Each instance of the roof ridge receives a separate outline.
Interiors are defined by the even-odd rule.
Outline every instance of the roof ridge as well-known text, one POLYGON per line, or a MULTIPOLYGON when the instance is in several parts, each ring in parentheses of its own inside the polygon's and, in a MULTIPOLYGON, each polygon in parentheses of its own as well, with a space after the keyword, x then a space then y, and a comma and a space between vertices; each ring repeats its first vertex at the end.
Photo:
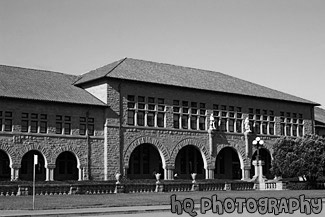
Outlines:
POLYGON ((7 67, 21 69, 25 69, 34 71, 43 72, 50 73, 54 73, 68 76, 79 77, 76 75, 70 74, 61 72, 48 70, 44 69, 30 68, 19 66, 6 65, 0 64, 0 67, 7 67))

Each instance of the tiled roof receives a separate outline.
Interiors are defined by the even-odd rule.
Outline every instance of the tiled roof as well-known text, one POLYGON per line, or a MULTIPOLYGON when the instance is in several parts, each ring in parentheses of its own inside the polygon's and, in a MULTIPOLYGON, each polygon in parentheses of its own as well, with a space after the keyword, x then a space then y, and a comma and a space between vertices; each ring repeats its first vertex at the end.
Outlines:
POLYGON ((166 64, 147 61, 128 58, 126 58, 89 72, 81 76, 75 84, 77 85, 105 77, 123 79, 167 85, 168 85, 205 90, 227 93, 245 95, 257 97, 268 98, 317 105, 317 103, 275 90, 221 73, 210 71, 166 64))
POLYGON ((54 72, 16 67, 0 65, 0 97, 5 97, 27 99, 51 101, 59 102, 83 104, 96 105, 106 105, 83 89, 73 85, 73 83, 77 78, 77 76, 70 75, 54 72))
POLYGON ((315 110, 315 120, 321 122, 325 124, 325 110, 319 107, 315 107, 314 112, 315 110))

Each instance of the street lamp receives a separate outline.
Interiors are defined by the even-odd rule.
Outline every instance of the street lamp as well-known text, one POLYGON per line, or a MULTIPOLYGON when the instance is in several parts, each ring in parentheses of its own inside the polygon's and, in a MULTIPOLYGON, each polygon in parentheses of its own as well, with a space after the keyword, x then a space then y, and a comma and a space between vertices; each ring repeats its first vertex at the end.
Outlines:
POLYGON ((254 188, 259 189, 266 187, 262 184, 259 183, 264 183, 266 179, 265 178, 263 175, 263 169, 262 167, 264 164, 265 163, 260 160, 259 151, 260 147, 263 146, 264 142, 260 137, 256 137, 254 141, 251 143, 256 147, 257 151, 256 160, 252 162, 255 168, 255 174, 253 178, 253 180, 255 180, 257 186, 254 188))
POLYGON ((259 138, 261 137, 256 137, 256 139, 252 142, 254 146, 256 146, 257 151, 256 160, 258 163, 259 159, 259 150, 262 145, 263 147, 264 141, 259 138))

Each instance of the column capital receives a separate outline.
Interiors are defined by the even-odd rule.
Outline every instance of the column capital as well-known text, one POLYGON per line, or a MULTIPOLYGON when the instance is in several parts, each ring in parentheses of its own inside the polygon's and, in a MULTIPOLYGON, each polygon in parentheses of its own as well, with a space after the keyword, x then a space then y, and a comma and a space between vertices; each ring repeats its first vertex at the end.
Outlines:
POLYGON ((11 168, 16 169, 20 169, 21 168, 21 164, 12 164, 11 168))
POLYGON ((50 169, 55 169, 56 168, 56 164, 47 164, 47 167, 45 168, 50 169))

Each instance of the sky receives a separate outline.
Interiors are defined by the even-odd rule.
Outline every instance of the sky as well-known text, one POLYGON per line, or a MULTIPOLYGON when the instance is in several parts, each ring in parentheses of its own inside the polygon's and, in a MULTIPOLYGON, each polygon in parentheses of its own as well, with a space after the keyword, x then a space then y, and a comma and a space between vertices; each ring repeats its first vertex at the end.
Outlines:
POLYGON ((0 0, 0 64, 30 68, 41 69, 79 75, 126 57, 184 66, 220 72, 310 100, 325 106, 325 0, 176 0, 72 0, 0 0))

